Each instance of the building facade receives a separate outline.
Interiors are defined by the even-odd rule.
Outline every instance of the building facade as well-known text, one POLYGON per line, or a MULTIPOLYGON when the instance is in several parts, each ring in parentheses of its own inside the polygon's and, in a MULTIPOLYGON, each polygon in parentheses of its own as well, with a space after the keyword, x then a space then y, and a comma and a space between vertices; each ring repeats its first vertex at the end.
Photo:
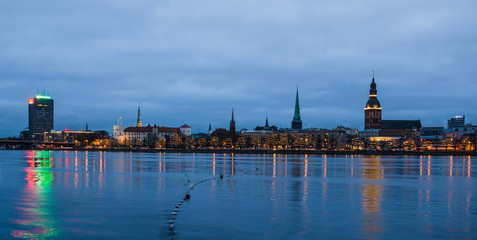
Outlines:
POLYGON ((448 120, 448 129, 452 129, 460 127, 464 127, 465 125, 465 116, 457 116, 448 120))
POLYGON ((29 136, 28 134, 30 140, 42 140, 45 132, 51 132, 54 128, 54 100, 50 96, 44 95, 38 95, 33 98, 29 98, 29 125, 29 136))
POLYGON ((419 139, 420 137, 422 126, 420 120, 382 120, 382 124, 381 129, 379 132, 379 136, 394 137, 401 137, 419 139))

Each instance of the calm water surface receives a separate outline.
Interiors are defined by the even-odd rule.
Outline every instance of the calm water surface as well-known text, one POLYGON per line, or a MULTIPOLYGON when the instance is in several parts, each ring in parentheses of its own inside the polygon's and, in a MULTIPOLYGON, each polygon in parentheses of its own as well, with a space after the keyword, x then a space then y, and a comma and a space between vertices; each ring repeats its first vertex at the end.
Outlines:
POLYGON ((0 239, 167 239, 172 236, 176 239, 419 239, 427 238, 477 239, 477 194, 476 177, 477 157, 417 157, 286 155, 179 154, 171 153, 129 153, 58 151, 0 151, 0 239), (217 179, 198 183, 190 192, 192 197, 181 205, 174 223, 174 232, 169 231, 169 219, 174 208, 184 197, 191 184, 213 178, 217 179))

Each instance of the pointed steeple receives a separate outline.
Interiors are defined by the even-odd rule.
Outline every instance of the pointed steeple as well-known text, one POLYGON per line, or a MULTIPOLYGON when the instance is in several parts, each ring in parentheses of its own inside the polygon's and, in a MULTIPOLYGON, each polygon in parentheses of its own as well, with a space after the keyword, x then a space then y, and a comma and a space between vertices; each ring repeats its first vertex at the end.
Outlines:
POLYGON ((292 129, 302 130, 302 124, 300 112, 299 100, 298 87, 297 88, 296 94, 295 109, 292 124, 292 129))
POLYGON ((140 112, 140 106, 138 103, 138 114, 136 127, 142 127, 141 117, 140 112))
POLYGON ((234 118, 234 110, 232 107, 232 114, 230 124, 230 132, 232 133, 236 133, 235 123, 234 118))
POLYGON ((268 117, 267 115, 266 119, 265 128, 269 128, 268 117))
POLYGON ((298 89, 297 87, 296 96, 295 108, 293 120, 301 120, 300 111, 299 100, 299 96, 298 89))
POLYGON ((209 136, 212 132, 211 122, 209 122, 208 132, 209 136))
POLYGON ((88 123, 86 121, 85 131, 89 131, 88 127, 88 123))

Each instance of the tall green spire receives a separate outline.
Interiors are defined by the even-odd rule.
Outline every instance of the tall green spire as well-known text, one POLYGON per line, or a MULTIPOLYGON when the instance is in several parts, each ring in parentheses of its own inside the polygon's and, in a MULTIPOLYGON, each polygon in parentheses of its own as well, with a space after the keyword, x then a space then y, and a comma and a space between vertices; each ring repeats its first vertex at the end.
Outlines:
POLYGON ((302 128, 302 122, 300 113, 299 100, 298 88, 297 86, 296 97, 295 108, 294 115, 291 126, 291 128, 297 130, 301 130, 302 128))
POLYGON ((297 121, 301 120, 300 111, 299 102, 299 98, 298 89, 297 87, 296 96, 295 108, 293 120, 297 121))

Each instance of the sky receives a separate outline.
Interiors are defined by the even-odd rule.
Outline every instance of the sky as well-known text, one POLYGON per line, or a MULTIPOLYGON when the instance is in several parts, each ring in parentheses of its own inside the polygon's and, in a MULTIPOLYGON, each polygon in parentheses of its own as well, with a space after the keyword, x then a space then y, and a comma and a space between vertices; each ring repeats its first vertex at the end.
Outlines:
POLYGON ((120 116, 125 126, 135 125, 139 102, 143 124, 178 127, 186 123, 196 132, 206 132, 210 121, 214 129, 228 127, 233 107, 237 129, 252 129, 258 125, 264 125, 267 115, 271 125, 288 128, 293 116, 296 89, 299 89, 303 127, 334 128, 339 125, 364 129, 364 110, 374 69, 379 99, 383 108, 383 119, 420 119, 424 126, 445 126, 448 118, 465 114, 467 122, 477 124, 477 32, 474 28, 477 24, 477 0, 424 0, 420 1, 400 0, 325 1, 315 0, 153 0, 94 0, 70 1, 50 0, 36 1, 0 1, 0 137, 16 136, 28 126, 28 99, 36 95, 38 89, 47 91, 55 100, 55 129, 83 130, 87 121, 90 129, 111 131, 120 116))

